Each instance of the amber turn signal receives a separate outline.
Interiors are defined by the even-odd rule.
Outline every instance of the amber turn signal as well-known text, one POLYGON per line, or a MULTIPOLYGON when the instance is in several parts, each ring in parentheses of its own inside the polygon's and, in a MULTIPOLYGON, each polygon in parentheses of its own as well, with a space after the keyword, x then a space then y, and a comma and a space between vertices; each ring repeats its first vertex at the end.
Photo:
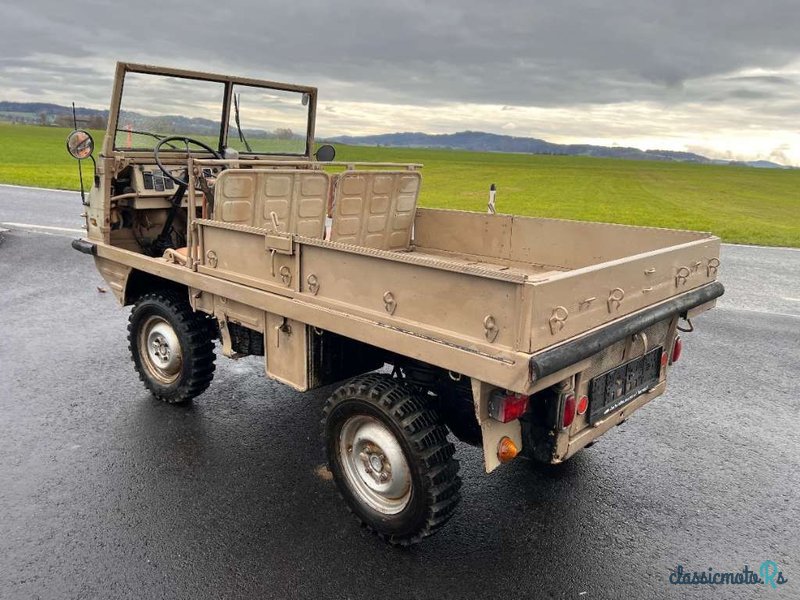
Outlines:
POLYGON ((519 454, 519 450, 513 441, 508 437, 504 437, 499 441, 497 455, 500 462, 505 463, 509 462, 519 454))

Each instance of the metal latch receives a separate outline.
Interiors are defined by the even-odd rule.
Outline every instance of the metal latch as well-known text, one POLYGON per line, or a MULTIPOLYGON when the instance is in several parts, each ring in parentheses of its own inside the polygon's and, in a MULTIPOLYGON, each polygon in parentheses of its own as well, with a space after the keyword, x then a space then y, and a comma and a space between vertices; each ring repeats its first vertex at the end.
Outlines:
POLYGON ((265 240, 266 250, 270 252, 274 259, 274 254, 278 253, 286 255, 293 255, 293 237, 291 233, 279 231, 279 221, 276 213, 273 210, 270 214, 271 221, 274 231, 265 234, 265 240))
POLYGON ((275 326, 276 336, 275 335, 276 344, 276 348, 280 348, 280 338, 282 333, 288 336, 292 335, 292 329, 286 317, 283 317, 282 322, 275 326))
POLYGON ((293 240, 291 235, 271 234, 266 234, 266 241, 265 239, 266 250, 286 255, 293 255, 293 240))

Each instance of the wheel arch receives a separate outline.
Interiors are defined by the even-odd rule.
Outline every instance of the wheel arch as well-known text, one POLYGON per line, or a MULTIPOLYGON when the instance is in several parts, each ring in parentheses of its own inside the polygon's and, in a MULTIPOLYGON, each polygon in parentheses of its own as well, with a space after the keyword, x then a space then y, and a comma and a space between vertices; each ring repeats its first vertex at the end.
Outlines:
POLYGON ((128 343, 135 369, 144 385, 157 399, 172 404, 181 404, 189 401, 206 390, 212 381, 215 368, 214 333, 211 321, 206 315, 194 312, 180 289, 155 288, 146 290, 136 301, 128 319, 128 343), (152 340, 157 350, 151 344, 151 333, 155 336, 152 340), (179 357, 172 361, 171 356, 179 357))
POLYGON ((157 290, 169 290, 188 294, 188 288, 183 284, 179 283, 136 269, 131 269, 125 281, 123 295, 121 301, 125 306, 134 304, 142 295, 150 291, 157 290))

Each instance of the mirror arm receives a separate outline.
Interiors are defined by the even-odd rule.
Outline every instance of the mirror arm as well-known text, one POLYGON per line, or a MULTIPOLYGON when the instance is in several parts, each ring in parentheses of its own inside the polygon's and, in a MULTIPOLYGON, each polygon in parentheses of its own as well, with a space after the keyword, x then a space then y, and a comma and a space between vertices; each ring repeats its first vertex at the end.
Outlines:
POLYGON ((99 188, 100 184, 100 178, 98 173, 96 160, 93 155, 90 155, 93 165, 93 174, 94 186, 99 188))

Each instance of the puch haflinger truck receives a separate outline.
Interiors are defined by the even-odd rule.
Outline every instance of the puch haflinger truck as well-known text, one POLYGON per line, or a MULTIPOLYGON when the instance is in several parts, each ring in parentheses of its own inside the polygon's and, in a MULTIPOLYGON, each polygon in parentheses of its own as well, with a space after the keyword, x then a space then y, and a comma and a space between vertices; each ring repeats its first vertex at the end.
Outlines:
MULTIPOLYGON (((668 370, 681 354, 679 331, 691 330, 691 318, 711 308, 724 289, 718 281, 720 239, 708 233, 421 208, 416 205, 422 179, 419 164, 333 162, 333 148, 326 144, 313 153, 317 90, 311 87, 120 62, 117 66, 107 130, 85 209, 87 234, 71 245, 91 257, 121 305, 132 305, 128 327, 131 356, 141 379, 156 399, 181 404, 202 393, 213 380, 216 338, 225 357, 264 356, 267 375, 302 392, 344 380, 323 405, 323 437, 329 468, 344 500, 361 523, 392 544, 410 545, 443 527, 460 501, 459 465, 449 435, 482 448, 487 473, 519 456, 549 463, 562 463, 665 391, 668 370)), ((67 143, 70 153, 81 160, 92 156, 93 142, 87 131, 74 131, 67 143)))

